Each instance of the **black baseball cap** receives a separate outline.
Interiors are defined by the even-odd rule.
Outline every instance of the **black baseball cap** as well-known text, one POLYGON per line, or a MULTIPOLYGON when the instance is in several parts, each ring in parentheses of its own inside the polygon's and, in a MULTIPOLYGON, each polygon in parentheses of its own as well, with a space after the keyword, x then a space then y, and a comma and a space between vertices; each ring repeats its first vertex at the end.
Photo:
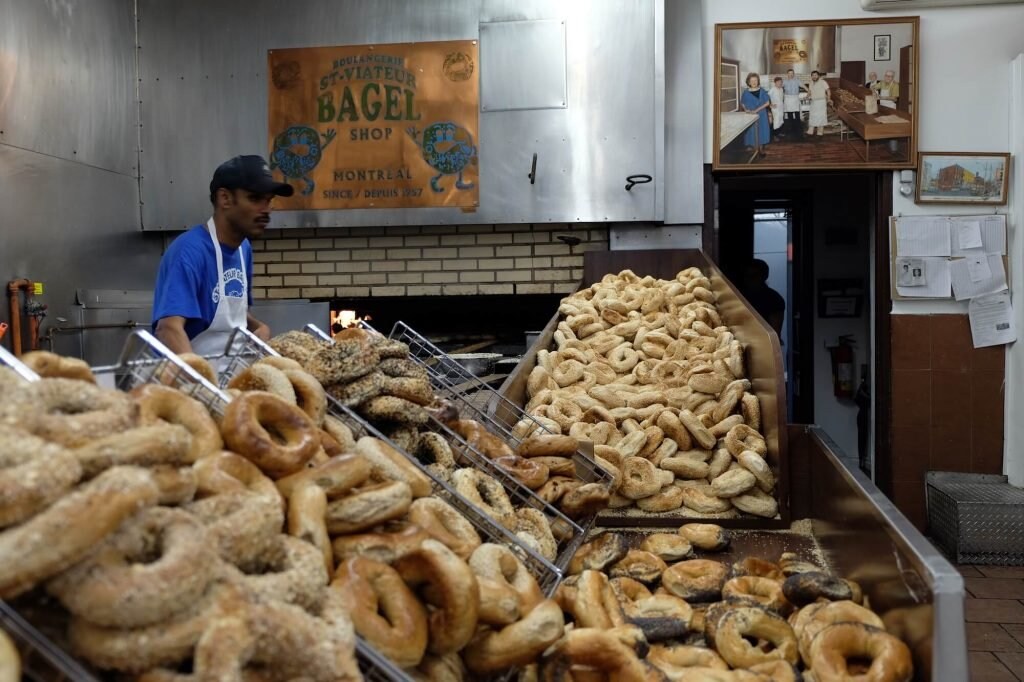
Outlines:
POLYGON ((239 155, 223 163, 216 169, 210 184, 211 197, 219 188, 232 189, 241 189, 262 194, 273 194, 286 197, 293 195, 294 189, 291 185, 275 180, 267 163, 260 155, 239 155))

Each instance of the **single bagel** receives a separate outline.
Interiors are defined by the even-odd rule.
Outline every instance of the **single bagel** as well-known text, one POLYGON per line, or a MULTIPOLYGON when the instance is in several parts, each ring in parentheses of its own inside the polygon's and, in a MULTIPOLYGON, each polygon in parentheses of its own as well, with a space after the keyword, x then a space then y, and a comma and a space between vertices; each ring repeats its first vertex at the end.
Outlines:
POLYGON ((724 440, 726 447, 733 456, 739 458, 742 452, 749 450, 763 457, 767 454, 767 448, 765 440, 762 435, 746 424, 740 424, 732 428, 726 435, 724 440))
POLYGON ((914 677, 911 652, 905 643, 881 630, 860 623, 838 623, 823 630, 814 640, 809 663, 814 671, 816 678, 822 682, 830 682, 849 678, 847 659, 862 658, 871 660, 870 669, 863 675, 864 679, 877 680, 888 682, 908 682, 914 677))
POLYGON ((755 452, 749 450, 745 450, 736 458, 741 466, 755 477, 757 485, 763 493, 771 493, 775 486, 775 477, 770 467, 764 458, 755 452))
POLYGON ((306 483, 293 491, 288 500, 287 521, 287 530, 288 534, 310 544, 320 552, 326 576, 331 576, 334 572, 334 555, 325 520, 327 511, 328 499, 324 489, 313 483, 306 483))
POLYGON ((652 584, 657 581, 668 567, 664 561, 652 553, 642 550, 631 550, 621 560, 611 567, 610 577, 627 577, 646 584, 652 584))
POLYGON ((380 395, 384 385, 384 375, 377 371, 371 371, 363 376, 348 382, 325 385, 325 390, 330 396, 343 405, 351 408, 380 395))
POLYGON ((693 440, 703 449, 711 449, 715 446, 717 439, 693 412, 688 409, 682 409, 679 414, 679 420, 691 435, 693 440))
POLYGON ((269 393, 254 391, 245 393, 231 401, 226 407, 221 428, 225 441, 230 448, 254 462, 260 469, 272 477, 279 478, 298 471, 310 460, 319 448, 319 441, 314 423, 302 410, 269 393))
POLYGON ((712 493, 717 496, 723 498, 730 498, 746 492, 757 485, 757 480, 752 472, 746 469, 742 468, 727 471, 712 480, 711 483, 712 493))
POLYGON ((558 457, 571 458, 576 454, 578 443, 576 439, 569 436, 546 434, 542 435, 533 435, 522 440, 516 450, 520 456, 528 458, 545 456, 546 457, 558 457))
POLYGON ((288 403, 293 405, 297 404, 296 394, 291 382, 283 371, 268 364, 257 363, 243 370, 237 374, 228 382, 227 387, 245 392, 250 391, 261 391, 271 393, 283 399, 288 403))
POLYGON ((608 484, 593 482, 583 484, 567 492, 560 501, 559 507, 564 514, 570 518, 576 520, 587 518, 606 508, 608 505, 611 493, 608 484))
POLYGON ((356 632, 385 656, 404 668, 419 665, 426 650, 428 637, 427 612, 396 570, 386 564, 360 557, 353 557, 340 564, 330 586, 340 598, 351 615, 356 632))
POLYGON ((578 574, 585 570, 594 570, 603 571, 626 556, 629 549, 624 537, 617 533, 609 532, 603 534, 581 546, 570 562, 567 570, 570 575, 578 574))
POLYGON ((546 516, 540 511, 531 507, 521 507, 515 511, 514 521, 511 525, 510 529, 523 544, 548 561, 554 563, 558 553, 558 546, 551 529, 551 526, 546 516))
POLYGON ((495 479, 479 470, 470 468, 463 468, 455 471, 452 475, 452 480, 456 491, 490 517, 504 525, 514 513, 512 505, 503 487, 495 479))
POLYGON ((84 381, 89 383, 96 384, 95 378, 87 362, 77 358, 65 357, 47 351, 30 351, 20 356, 19 360, 42 378, 61 378, 84 381))
POLYGON ((507 547, 490 543, 484 543, 475 550, 468 563, 474 574, 503 584, 514 590, 518 596, 520 613, 527 614, 545 599, 536 580, 530 573, 520 559, 507 547))
POLYGON ((778 513, 778 501, 772 496, 755 487, 740 495, 731 498, 732 504, 741 511, 758 516, 766 518, 774 518, 778 513))
POLYGON ((714 638, 715 649, 725 661, 735 668, 744 668, 778 659, 795 665, 799 659, 796 637, 788 623, 778 615, 756 607, 737 607, 726 612, 720 620, 714 638), (750 644, 746 637, 765 640, 774 647, 767 652, 750 644))
MULTIPOLYGON (((735 502, 731 503, 729 499, 721 499, 712 494, 710 485, 707 484, 683 488, 683 504, 688 508, 696 512, 704 514, 729 512, 735 502)), ((731 500, 739 499, 740 496, 731 500)))
POLYGON ((525 665, 533 661, 545 650, 562 636, 564 629, 564 621, 562 610, 554 600, 544 600, 521 620, 505 627, 499 631, 483 631, 469 643, 463 655, 467 666, 471 672, 480 675, 491 673, 515 666, 525 665))
POLYGON ((434 654, 442 655, 459 651, 472 639, 477 627, 480 602, 479 588, 474 573, 467 564, 441 543, 428 538, 415 550, 397 560, 393 566, 412 589, 427 583, 438 596, 431 605, 437 607, 428 615, 429 627, 428 649, 434 654))
POLYGON ((681 535, 668 533, 655 533, 645 537, 641 544, 639 549, 649 552, 667 562, 676 562, 691 557, 693 553, 693 548, 690 542, 681 535))
POLYGON ((627 622, 640 627, 648 641, 659 641, 684 637, 689 629, 693 611, 686 601, 668 594, 658 594, 624 603, 623 610, 627 622))
POLYGON ((709 602, 719 600, 729 571, 725 565, 719 562, 701 559, 694 559, 677 563, 667 568, 662 574, 662 585, 672 594, 690 602, 709 602))
POLYGON ((359 556, 389 564, 419 547, 423 540, 430 538, 430 535, 419 526, 405 522, 388 522, 369 533, 340 536, 331 540, 334 554, 339 563, 350 557, 359 556))
POLYGON ((373 470, 372 465, 359 454, 353 453, 331 457, 327 461, 310 468, 305 468, 291 475, 275 480, 275 485, 283 496, 290 497, 293 490, 307 483, 314 483, 323 489, 329 499, 335 499, 344 495, 353 489, 367 482, 373 470))
POLYGON ((850 586, 845 582, 837 577, 821 572, 810 572, 789 576, 782 585, 782 590, 787 600, 798 607, 822 599, 833 601, 847 601, 852 599, 852 592, 850 586))
POLYGON ((401 481, 392 481, 366 486, 353 491, 343 497, 328 504, 326 522, 328 531, 332 534, 347 534, 363 531, 383 522, 400 518, 407 512, 413 499, 409 485, 401 481))
POLYGON ((618 493, 630 499, 636 500, 653 495, 659 492, 662 486, 655 467, 653 463, 646 459, 638 457, 629 457, 624 460, 622 468, 622 481, 619 488, 618 493))
POLYGON ((306 609, 318 608, 323 601, 328 578, 319 549, 303 540, 284 534, 275 534, 261 554, 251 561, 237 567, 230 565, 224 566, 224 579, 228 582, 239 586, 247 596, 261 602, 279 601, 300 606, 306 609))
POLYGON ((323 426, 327 411, 327 399, 325 391, 319 382, 310 374, 301 369, 283 369, 283 373, 290 383, 293 389, 297 406, 308 415, 317 427, 323 426))
POLYGON ((355 451, 370 463, 374 474, 386 480, 397 481, 402 481, 408 484, 414 499, 428 496, 432 493, 433 485, 431 479, 405 456, 383 441, 376 438, 367 436, 357 440, 355 451))
POLYGON ((421 426, 427 424, 430 417, 428 412, 421 406, 413 402, 398 397, 387 395, 379 395, 359 404, 358 409, 360 413, 368 419, 375 422, 379 421, 402 424, 407 424, 421 426))
POLYGON ((494 460, 496 464, 506 471, 526 487, 535 490, 541 487, 549 479, 550 469, 543 463, 516 455, 499 457, 494 460))
POLYGON ((102 389, 85 381, 60 378, 51 378, 25 384, 19 389, 18 404, 10 406, 16 411, 12 424, 45 440, 71 448, 77 448, 95 439, 136 426, 138 419, 138 408, 127 394, 119 391, 102 389))
POLYGON ((782 587, 778 581, 756 576, 745 576, 729 579, 722 588, 723 599, 729 599, 739 597, 753 599, 764 607, 781 614, 785 613, 791 607, 790 603, 784 595, 782 587))
POLYGON ((196 400, 172 388, 150 384, 136 387, 131 394, 139 406, 141 424, 151 424, 161 421, 184 426, 192 436, 192 447, 189 454, 189 462, 194 462, 203 456, 223 449, 224 443, 219 429, 206 407, 196 400))
POLYGON ((683 504, 684 495, 682 489, 674 485, 667 485, 654 495, 641 499, 636 502, 638 508, 644 511, 654 513, 660 513, 672 511, 680 508, 683 504))
MULTIPOLYGON (((153 466, 164 465, 179 466, 193 462, 196 455, 195 441, 188 429, 183 426, 160 421, 95 439, 73 451, 75 457, 81 466, 83 478, 90 479, 105 469, 119 465, 153 466)), ((220 439, 215 426, 213 431, 220 439)), ((209 446, 203 444, 202 449, 209 446)))
POLYGON ((74 566, 49 584, 48 588, 70 612, 99 625, 115 627, 137 627, 163 621, 202 595, 213 578, 217 552, 208 542, 206 530, 196 518, 182 510, 158 507, 145 510, 122 526, 86 560, 74 566))
POLYGON ((265 475, 249 460, 232 452, 221 451, 205 455, 192 466, 197 478, 197 495, 201 498, 223 493, 246 491, 280 500, 281 496, 273 482, 265 475))
POLYGON ((481 543, 480 537, 473 525, 462 514, 445 502, 437 498, 425 497, 413 501, 409 509, 408 520, 421 527, 434 539, 445 545, 463 560, 468 559, 472 553, 481 543))
POLYGON ((302 363, 305 369, 311 374, 324 386, 347 383, 364 376, 374 370, 380 361, 380 357, 377 351, 355 339, 338 340, 332 345, 324 345, 308 356, 308 360, 302 363))

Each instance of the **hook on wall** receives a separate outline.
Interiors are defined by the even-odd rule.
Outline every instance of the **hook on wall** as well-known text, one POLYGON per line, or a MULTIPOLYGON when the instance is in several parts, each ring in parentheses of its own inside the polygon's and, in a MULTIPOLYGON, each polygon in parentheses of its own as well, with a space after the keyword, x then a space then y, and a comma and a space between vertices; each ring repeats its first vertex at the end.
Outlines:
POLYGON ((653 179, 651 175, 645 174, 635 174, 627 176, 626 180, 627 184, 625 186, 626 191, 631 191, 634 186, 638 184, 643 184, 650 183, 653 179))

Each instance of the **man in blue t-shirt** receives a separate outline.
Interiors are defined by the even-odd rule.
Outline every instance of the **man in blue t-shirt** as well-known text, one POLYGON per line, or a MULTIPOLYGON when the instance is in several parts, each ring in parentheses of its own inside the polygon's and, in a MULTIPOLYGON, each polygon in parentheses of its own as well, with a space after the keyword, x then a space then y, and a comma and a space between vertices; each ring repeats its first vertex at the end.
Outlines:
POLYGON ((275 181, 265 160, 258 156, 236 156, 218 167, 210 184, 210 199, 213 206, 213 216, 206 224, 193 227, 173 241, 162 258, 156 282, 153 310, 153 324, 157 338, 176 353, 193 352, 202 355, 217 355, 224 352, 228 339, 236 327, 245 327, 264 340, 270 337, 270 329, 247 311, 252 299, 249 276, 252 271, 252 252, 249 239, 262 236, 270 221, 271 205, 275 196, 291 196, 294 190, 290 185, 275 181))

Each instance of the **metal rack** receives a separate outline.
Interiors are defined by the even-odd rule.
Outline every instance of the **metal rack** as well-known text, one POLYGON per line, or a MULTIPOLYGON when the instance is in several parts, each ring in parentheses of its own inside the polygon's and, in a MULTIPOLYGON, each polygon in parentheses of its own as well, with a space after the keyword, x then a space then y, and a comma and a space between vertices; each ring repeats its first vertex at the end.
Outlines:
MULTIPOLYGON (((477 377, 406 324, 400 321, 393 326, 389 339, 403 341, 410 347, 410 357, 427 370, 435 387, 447 398, 459 404, 490 431, 504 440, 514 448, 523 440, 514 428, 522 421, 532 422, 535 426, 529 432, 551 433, 540 422, 477 377)), ((587 482, 611 483, 613 475, 597 465, 586 453, 577 451, 574 460, 577 478, 587 482)))
POLYGON ((37 381, 40 377, 36 373, 22 362, 5 348, 0 345, 0 366, 5 366, 11 369, 22 378, 28 381, 37 381))
MULTIPOLYGON (((357 439, 368 436, 381 440, 400 453, 431 479, 434 494, 455 508, 473 524, 483 541, 504 545, 513 550, 535 578, 546 595, 552 595, 563 577, 563 569, 536 553, 508 529, 482 512, 449 484, 423 465, 413 454, 406 452, 360 415, 328 394, 328 413, 346 425, 357 439)), ((547 505, 513 479, 515 487, 506 490, 514 506, 529 506, 543 512, 558 540, 558 534, 568 539, 558 545, 574 552, 582 540, 585 531, 561 513, 547 505)), ((493 475, 507 475, 483 456, 478 454, 462 439, 434 419, 428 427, 449 440, 456 462, 482 469, 493 475)), ((261 357, 280 354, 260 341, 260 356, 248 356, 250 363, 261 357)), ((321 338, 326 337, 313 325, 308 325, 306 331, 321 338)), ((236 365, 239 371, 246 366, 243 361, 236 365)), ((327 342, 334 343, 326 336, 327 342)))
MULTIPOLYGON (((593 522, 593 517, 583 525, 571 519, 554 506, 539 498, 536 494, 439 420, 432 416, 424 428, 442 436, 451 447, 457 463, 480 470, 498 481, 502 486, 514 507, 530 507, 542 513, 548 522, 557 545, 557 554, 553 563, 517 542, 527 555, 521 557, 541 585, 542 590, 550 596, 562 578, 569 563, 582 543, 589 528, 593 522)), ((305 326, 305 331, 330 343, 334 343, 330 337, 313 324, 305 326)), ((375 429, 350 409, 338 404, 339 408, 343 409, 361 422, 375 429)), ((374 335, 380 333, 364 323, 361 327, 374 335)), ((470 508, 476 511, 476 507, 466 502, 470 508)), ((505 437, 499 432, 499 438, 505 437)), ((409 457, 418 464, 414 457, 409 457)))
POLYGON ((65 680, 77 682, 97 682, 97 679, 78 662, 54 644, 39 632, 12 607, 0 600, 0 626, 13 640, 21 658, 23 679, 32 682, 61 682, 65 680))
POLYGON ((150 383, 163 384, 177 389, 202 403, 211 413, 219 417, 223 416, 224 408, 230 397, 181 360, 173 352, 146 330, 135 330, 128 338, 117 363, 113 365, 94 367, 92 372, 97 375, 113 375, 114 385, 119 389, 128 391, 137 386, 150 383))

